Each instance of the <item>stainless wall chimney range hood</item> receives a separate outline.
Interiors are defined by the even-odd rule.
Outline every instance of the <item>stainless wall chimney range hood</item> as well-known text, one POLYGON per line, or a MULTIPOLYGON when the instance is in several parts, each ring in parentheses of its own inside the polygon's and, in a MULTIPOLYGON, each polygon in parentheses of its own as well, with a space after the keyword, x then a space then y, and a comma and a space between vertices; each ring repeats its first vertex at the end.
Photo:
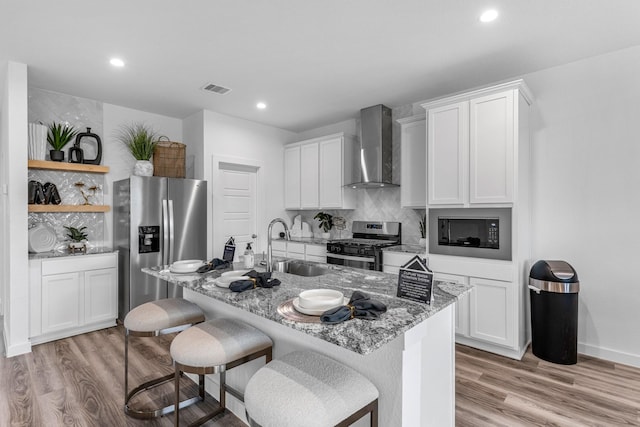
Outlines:
POLYGON ((361 172, 360 181, 345 185, 352 188, 359 189, 389 187, 397 187, 398 185, 392 183, 392 132, 391 109, 380 104, 361 109, 360 134, 360 164, 361 172))

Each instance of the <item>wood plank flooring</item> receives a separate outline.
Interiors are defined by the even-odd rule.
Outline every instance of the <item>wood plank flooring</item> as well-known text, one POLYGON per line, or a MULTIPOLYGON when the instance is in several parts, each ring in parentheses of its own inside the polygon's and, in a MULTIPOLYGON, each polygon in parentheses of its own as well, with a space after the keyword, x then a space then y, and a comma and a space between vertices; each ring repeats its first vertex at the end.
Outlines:
POLYGON ((630 367, 582 355, 578 355, 578 363, 574 365, 559 365, 543 361, 534 356, 529 349, 520 362, 464 346, 456 346, 456 426, 640 426, 640 369, 630 367))
MULTIPOLYGON (((456 346, 456 426, 640 426, 640 369, 630 367, 580 355, 577 365, 564 366, 541 361, 528 351, 520 362, 467 347, 456 346)), ((173 414, 150 421, 135 420, 125 415, 122 409, 124 389, 123 370, 124 339, 122 326, 34 346, 31 354, 0 359, 0 426, 135 426, 156 427, 173 425, 173 414)), ((156 339, 132 339, 130 349, 130 385, 173 370, 167 351, 172 335, 156 339)), ((151 404, 160 406, 172 399, 172 384, 168 384, 143 399, 139 399, 134 403, 143 407, 151 404)), ((181 419, 186 425, 218 405, 213 398, 181 411, 181 419)), ((245 425, 229 412, 207 423, 211 427, 239 427, 245 425)), ((195 395, 197 390, 190 381, 184 380, 182 388, 184 394, 195 395)))

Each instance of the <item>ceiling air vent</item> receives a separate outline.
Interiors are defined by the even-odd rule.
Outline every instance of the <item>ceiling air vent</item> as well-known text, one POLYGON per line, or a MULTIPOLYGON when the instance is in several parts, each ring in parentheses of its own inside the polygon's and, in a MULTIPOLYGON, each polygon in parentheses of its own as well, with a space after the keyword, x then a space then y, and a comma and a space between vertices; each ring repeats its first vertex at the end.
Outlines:
POLYGON ((203 90, 216 93, 222 95, 226 94, 231 91, 231 89, 221 86, 210 83, 209 83, 202 87, 202 91, 203 90))

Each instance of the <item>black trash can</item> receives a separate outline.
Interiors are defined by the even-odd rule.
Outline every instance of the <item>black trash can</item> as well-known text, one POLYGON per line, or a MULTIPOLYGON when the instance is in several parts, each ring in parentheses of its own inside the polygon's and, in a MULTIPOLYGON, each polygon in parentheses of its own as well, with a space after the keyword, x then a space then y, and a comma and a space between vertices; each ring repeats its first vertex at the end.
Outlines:
POLYGON ((579 283, 577 274, 571 265, 563 261, 548 261, 540 260, 533 265, 530 272, 529 283, 531 306, 532 351, 538 358, 554 363, 568 365, 577 363, 577 340, 579 283))

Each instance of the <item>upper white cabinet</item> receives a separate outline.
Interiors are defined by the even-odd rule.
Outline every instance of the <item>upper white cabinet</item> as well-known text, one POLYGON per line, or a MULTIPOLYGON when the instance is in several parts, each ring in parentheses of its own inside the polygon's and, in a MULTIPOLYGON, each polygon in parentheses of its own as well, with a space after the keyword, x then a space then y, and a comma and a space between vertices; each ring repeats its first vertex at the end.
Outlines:
POLYGON ((299 210, 306 209, 355 209, 355 195, 354 190, 343 186, 355 181, 354 177, 355 141, 352 137, 340 133, 287 145, 284 150, 284 173, 285 209, 299 210))
POLYGON ((517 185, 518 147, 520 138, 528 138, 526 123, 519 123, 520 112, 527 109, 531 102, 528 90, 522 81, 518 81, 453 96, 422 104, 427 111, 427 200, 429 205, 454 205, 461 206, 491 204, 509 205, 514 204, 517 185))
POLYGON ((426 172, 427 168, 426 115, 422 114, 397 120, 401 127, 401 184, 400 188, 401 196, 401 207, 418 208, 426 208, 426 172))
POLYGON ((301 181, 300 177, 301 165, 301 148, 298 144, 294 146, 286 147, 284 151, 284 191, 285 209, 298 209, 301 205, 301 181))

